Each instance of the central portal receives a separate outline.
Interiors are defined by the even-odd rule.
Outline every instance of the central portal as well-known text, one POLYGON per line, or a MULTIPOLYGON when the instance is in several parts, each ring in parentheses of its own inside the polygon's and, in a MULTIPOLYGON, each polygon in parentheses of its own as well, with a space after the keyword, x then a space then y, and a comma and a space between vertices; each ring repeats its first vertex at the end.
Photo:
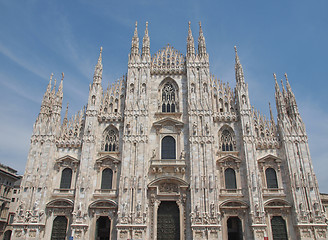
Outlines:
POLYGON ((160 205, 158 210, 157 229, 157 239, 160 240, 180 240, 180 228, 179 209, 175 201, 162 201, 160 205))

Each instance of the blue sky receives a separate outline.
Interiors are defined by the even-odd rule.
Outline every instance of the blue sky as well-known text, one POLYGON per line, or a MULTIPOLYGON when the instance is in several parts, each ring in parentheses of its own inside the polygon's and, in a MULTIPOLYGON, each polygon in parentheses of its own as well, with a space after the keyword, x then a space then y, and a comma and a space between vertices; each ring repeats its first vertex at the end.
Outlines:
POLYGON ((103 87, 117 79, 127 72, 127 59, 131 44, 135 21, 138 21, 139 39, 143 36, 146 21, 148 20, 152 54, 169 43, 181 52, 185 54, 188 21, 191 21, 194 38, 198 38, 198 22, 201 21, 210 58, 210 68, 212 73, 223 81, 235 86, 234 73, 234 50, 232 46, 237 45, 240 58, 244 68, 245 79, 248 83, 252 105, 268 116, 268 102, 274 103, 274 84, 272 73, 276 73, 280 80, 286 71, 295 94, 301 115, 306 125, 313 162, 321 192, 328 192, 328 151, 328 141, 326 137, 328 133, 327 57, 328 53, 328 0, 306 1, 187 1, 155 1, 149 0, 131 1, 11 1, 0 0, 0 27, 1 31, 0 46, 0 162, 11 166, 23 173, 27 157, 33 124, 39 112, 41 100, 52 72, 59 81, 61 72, 65 72, 64 87, 64 106, 70 102, 69 115, 73 114, 87 103, 88 86, 91 81, 101 45, 103 48, 103 87))

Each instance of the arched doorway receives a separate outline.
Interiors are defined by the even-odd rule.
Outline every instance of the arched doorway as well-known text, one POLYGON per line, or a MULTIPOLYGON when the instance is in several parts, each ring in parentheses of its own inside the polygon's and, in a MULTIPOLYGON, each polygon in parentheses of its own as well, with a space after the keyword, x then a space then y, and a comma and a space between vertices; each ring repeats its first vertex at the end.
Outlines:
POLYGON ((157 221, 157 239, 160 240, 180 240, 180 226, 179 209, 177 204, 173 201, 162 201, 160 205, 158 210, 157 221))
POLYGON ((66 239, 67 223, 67 218, 64 216, 58 216, 54 219, 53 224, 52 232, 51 236, 51 240, 64 240, 66 239))
POLYGON ((3 240, 10 240, 11 238, 12 231, 11 230, 7 230, 4 234, 4 236, 3 240))
POLYGON ((287 240, 288 238, 286 224, 285 220, 280 216, 273 216, 271 220, 271 226, 272 230, 273 240, 287 240))
POLYGON ((96 240, 109 240, 110 238, 110 228, 111 222, 108 217, 104 216, 102 216, 98 218, 96 224, 96 240))
POLYGON ((227 220, 228 236, 228 240, 242 240, 243 238, 242 229, 242 225, 240 219, 237 217, 231 217, 227 220))

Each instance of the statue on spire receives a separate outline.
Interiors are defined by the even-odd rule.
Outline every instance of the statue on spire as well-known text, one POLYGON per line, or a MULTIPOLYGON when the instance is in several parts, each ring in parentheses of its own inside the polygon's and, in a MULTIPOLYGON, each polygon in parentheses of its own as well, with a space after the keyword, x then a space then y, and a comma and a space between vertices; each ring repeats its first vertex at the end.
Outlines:
POLYGON ((235 53, 235 72, 236 82, 239 83, 244 83, 244 75, 242 65, 241 65, 237 51, 237 47, 235 46, 234 45, 235 53))
POLYGON ((148 33, 148 22, 147 20, 146 25, 145 34, 143 38, 142 53, 142 59, 149 60, 150 60, 150 41, 148 33))
POLYGON ((97 64, 96 63, 95 70, 93 80, 93 84, 101 84, 102 76, 103 67, 102 62, 102 46, 100 49, 100 52, 97 64))
POLYGON ((139 41, 137 27, 137 21, 135 24, 135 28, 134 35, 132 39, 131 49, 131 53, 130 56, 133 57, 138 56, 139 54, 139 41))
POLYGON ((198 47, 198 53, 200 57, 206 56, 207 55, 206 48, 205 40, 202 29, 201 24, 201 22, 199 22, 199 30, 198 47))
POLYGON ((189 25, 188 28, 187 46, 187 57, 195 56, 194 37, 193 39, 191 28, 191 23, 189 20, 188 25, 189 25))

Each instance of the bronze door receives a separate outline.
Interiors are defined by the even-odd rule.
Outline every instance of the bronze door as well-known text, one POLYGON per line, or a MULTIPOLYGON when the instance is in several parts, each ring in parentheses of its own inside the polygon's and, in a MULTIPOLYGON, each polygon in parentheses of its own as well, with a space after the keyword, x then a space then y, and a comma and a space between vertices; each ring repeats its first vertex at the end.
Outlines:
POLYGON ((53 223, 53 227, 52 231, 51 240, 64 240, 66 239, 67 223, 67 218, 64 216, 57 216, 54 221, 53 223))
POLYGON ((157 227, 157 239, 160 240, 179 240, 180 238, 180 224, 179 213, 179 209, 176 203, 177 202, 169 201, 163 201, 160 205, 158 210, 157 227))
POLYGON ((104 216, 100 216, 102 217, 99 217, 96 223, 96 240, 109 240, 110 238, 110 226, 111 222, 108 217, 104 216))
POLYGON ((271 223, 273 238, 273 240, 288 240, 286 225, 285 220, 280 216, 275 216, 271 219, 271 223))

